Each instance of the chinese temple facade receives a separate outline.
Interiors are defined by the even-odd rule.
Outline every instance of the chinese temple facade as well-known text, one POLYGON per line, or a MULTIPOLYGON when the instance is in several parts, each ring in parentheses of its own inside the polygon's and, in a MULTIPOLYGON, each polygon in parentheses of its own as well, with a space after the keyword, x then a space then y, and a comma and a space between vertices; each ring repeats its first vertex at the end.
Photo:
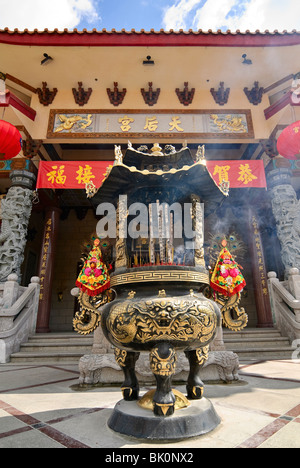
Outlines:
MULTIPOLYGON (((199 147, 204 148, 207 168, 216 185, 226 192, 225 200, 211 209, 205 219, 204 244, 206 265, 211 265, 220 251, 221 242, 226 238, 228 249, 242 267, 246 285, 241 295, 241 305, 248 314, 248 327, 269 328, 274 326, 268 287, 268 272, 273 270, 281 281, 292 267, 300 268, 300 248, 297 218, 299 214, 300 161, 285 158, 277 152, 277 138, 286 127, 300 119, 297 60, 300 50, 300 32, 241 32, 107 31, 10 31, 0 30, 0 118, 14 125, 22 135, 23 142, 21 154, 8 161, 0 161, 0 187, 2 200, 7 200, 12 185, 30 188, 35 191, 32 206, 28 208, 27 231, 19 275, 21 284, 26 287, 34 275, 40 277, 40 288, 37 333, 71 331, 78 300, 70 294, 80 270, 80 260, 83 248, 95 233, 99 218, 93 197, 87 196, 86 188, 91 182, 98 190, 115 160, 116 146, 124 153, 128 145, 134 149, 171 146, 177 150, 187 146, 196 162, 199 147)), ((1 281, 5 281, 10 273, 16 272, 16 263, 0 265, 1 281)), ((132 261, 138 261, 138 246, 132 261)), ((2 229, 5 216, 2 210, 2 229)))

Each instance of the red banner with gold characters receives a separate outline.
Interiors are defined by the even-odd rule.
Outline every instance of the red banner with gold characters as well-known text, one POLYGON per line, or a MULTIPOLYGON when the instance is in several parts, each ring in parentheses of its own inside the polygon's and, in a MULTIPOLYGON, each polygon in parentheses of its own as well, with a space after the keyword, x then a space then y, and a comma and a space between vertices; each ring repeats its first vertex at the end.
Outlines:
POLYGON ((262 160, 230 160, 224 161, 207 161, 206 164, 208 170, 217 185, 224 183, 229 183, 229 188, 240 188, 255 187, 262 188, 267 187, 264 166, 262 160))
POLYGON ((101 187, 107 173, 113 165, 113 161, 65 161, 61 162, 53 161, 41 161, 39 164, 38 176, 36 188, 69 189, 85 189, 85 185, 92 182, 97 188, 101 187))
MULTIPOLYGON (((85 189, 86 184, 93 183, 98 189, 102 184, 113 164, 113 161, 65 161, 61 162, 53 161, 40 161, 39 166, 37 188, 68 189, 85 189)), ((206 166, 216 184, 229 183, 229 188, 256 187, 266 187, 266 181, 263 160, 230 160, 228 161, 207 161, 206 166)))

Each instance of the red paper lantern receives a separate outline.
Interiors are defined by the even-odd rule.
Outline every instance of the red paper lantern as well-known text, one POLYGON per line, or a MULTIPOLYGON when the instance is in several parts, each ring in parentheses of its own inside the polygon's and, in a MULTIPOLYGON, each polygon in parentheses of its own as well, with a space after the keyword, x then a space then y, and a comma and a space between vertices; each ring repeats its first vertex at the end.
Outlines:
POLYGON ((20 132, 11 124, 5 121, 0 120, 0 160, 6 160, 11 159, 17 155, 21 151, 22 147, 22 138, 20 132))
POLYGON ((277 141, 277 149, 280 155, 286 158, 295 160, 300 158, 299 154, 300 152, 300 121, 297 121, 285 128, 280 135, 277 141))

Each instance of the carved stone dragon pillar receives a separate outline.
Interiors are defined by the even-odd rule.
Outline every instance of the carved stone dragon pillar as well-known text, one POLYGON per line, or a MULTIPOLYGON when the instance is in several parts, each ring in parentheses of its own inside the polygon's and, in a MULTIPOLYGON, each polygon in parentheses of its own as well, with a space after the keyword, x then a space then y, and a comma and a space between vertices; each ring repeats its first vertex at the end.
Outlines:
POLYGON ((297 198, 297 195, 291 183, 291 173, 290 168, 276 168, 270 172, 268 176, 268 184, 273 213, 276 221, 277 235, 281 245, 281 258, 286 272, 295 267, 300 269, 300 202, 297 198))
POLYGON ((10 177, 12 181, 12 185, 8 191, 6 198, 2 200, 1 207, 1 216, 2 222, 0 236, 0 282, 5 282, 11 273, 16 273, 20 280, 20 269, 24 259, 24 250, 27 242, 26 238, 29 219, 31 214, 33 193, 32 188, 35 177, 33 173, 23 170, 11 171, 10 177))

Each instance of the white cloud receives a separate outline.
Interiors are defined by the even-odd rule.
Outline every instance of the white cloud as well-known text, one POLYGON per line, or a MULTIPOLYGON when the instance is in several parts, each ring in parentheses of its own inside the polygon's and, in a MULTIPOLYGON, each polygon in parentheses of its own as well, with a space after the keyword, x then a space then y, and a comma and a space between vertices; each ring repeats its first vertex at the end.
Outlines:
POLYGON ((248 29, 252 31, 269 29, 271 31, 277 30, 281 31, 286 30, 300 29, 300 4, 299 0, 256 0, 206 0, 206 2, 193 0, 177 0, 174 4, 164 11, 163 26, 167 29, 201 29, 205 31, 211 29, 215 31, 220 28, 225 29, 246 31, 248 29))
POLYGON ((163 23, 163 27, 167 30, 172 29, 176 30, 183 29, 190 29, 187 25, 187 18, 194 8, 200 4, 199 0, 178 0, 171 6, 166 8, 164 12, 163 23))
POLYGON ((219 1, 217 6, 215 0, 207 0, 203 8, 197 10, 196 14, 193 21, 193 27, 196 29, 208 30, 209 29, 216 30, 220 28, 225 25, 225 20, 226 16, 230 11, 236 3, 236 0, 223 0, 219 1))
POLYGON ((65 28, 72 29, 76 27, 82 19, 92 22, 100 19, 95 7, 94 0, 53 0, 49 1, 41 0, 0 0, 0 29, 7 27, 12 30, 16 28, 20 30, 28 29, 32 30, 36 28, 40 30, 47 28, 50 30, 57 28, 61 30, 65 28))
POLYGON ((271 31, 277 30, 281 31, 286 30, 291 31, 294 29, 300 29, 300 4, 299 0, 285 0, 284 2, 280 0, 251 0, 247 6, 245 11, 241 18, 233 17, 228 22, 229 29, 237 29, 254 31, 258 29, 263 31, 267 29, 271 31))

